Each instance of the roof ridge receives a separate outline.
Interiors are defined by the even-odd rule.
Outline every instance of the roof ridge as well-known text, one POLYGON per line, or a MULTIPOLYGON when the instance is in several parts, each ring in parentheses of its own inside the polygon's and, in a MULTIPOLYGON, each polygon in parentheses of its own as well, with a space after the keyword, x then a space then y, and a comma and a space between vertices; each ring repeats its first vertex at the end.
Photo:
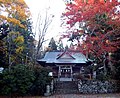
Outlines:
POLYGON ((62 58, 61 57, 65 54, 67 54, 74 59, 76 59, 67 51, 65 51, 59 55, 56 59, 62 58))

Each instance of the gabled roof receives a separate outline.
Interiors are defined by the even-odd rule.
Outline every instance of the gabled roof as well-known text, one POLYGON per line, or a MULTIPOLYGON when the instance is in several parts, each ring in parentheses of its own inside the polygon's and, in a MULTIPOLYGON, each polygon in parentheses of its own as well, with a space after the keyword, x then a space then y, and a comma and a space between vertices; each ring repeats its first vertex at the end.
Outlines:
POLYGON ((70 63, 68 64, 73 63, 86 63, 87 59, 86 59, 85 55, 81 54, 83 53, 77 52, 47 52, 44 57, 43 59, 39 59, 38 62, 52 63, 60 63, 58 64, 66 63, 70 63))
POLYGON ((76 59, 67 51, 64 52, 59 55, 58 56, 56 59, 76 59))

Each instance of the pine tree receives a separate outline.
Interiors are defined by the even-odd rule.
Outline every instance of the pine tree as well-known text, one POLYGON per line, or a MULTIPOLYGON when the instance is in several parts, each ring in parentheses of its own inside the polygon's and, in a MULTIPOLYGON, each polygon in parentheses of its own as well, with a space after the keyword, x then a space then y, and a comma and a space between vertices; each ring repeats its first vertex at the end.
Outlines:
POLYGON ((49 43, 49 48, 50 46, 51 50, 57 50, 57 46, 55 41, 53 37, 52 37, 49 43))
POLYGON ((64 50, 63 43, 61 40, 58 44, 58 50, 61 50, 59 51, 64 50))

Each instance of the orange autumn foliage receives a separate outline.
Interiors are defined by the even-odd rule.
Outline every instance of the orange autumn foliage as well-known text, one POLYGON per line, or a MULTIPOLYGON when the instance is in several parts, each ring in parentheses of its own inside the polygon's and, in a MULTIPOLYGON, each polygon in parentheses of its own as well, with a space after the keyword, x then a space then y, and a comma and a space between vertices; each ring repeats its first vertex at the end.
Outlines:
MULTIPOLYGON (((119 38, 120 32, 120 2, 119 2, 116 0, 78 0, 74 0, 72 3, 68 4, 67 5, 66 11, 63 15, 65 18, 66 23, 69 27, 69 30, 70 28, 73 35, 74 35, 75 30, 76 32, 76 24, 83 24, 78 27, 84 31, 83 35, 85 38, 81 44, 80 42, 81 46, 80 44, 77 49, 80 48, 80 50, 84 51, 84 53, 88 52, 88 53, 92 52, 93 55, 96 55, 96 57, 101 57, 103 54, 116 51, 119 47, 120 49, 120 42, 119 38), (74 27, 75 29, 73 29, 74 27)), ((77 33, 79 34, 79 29, 77 33)), ((78 40, 78 44, 79 44, 79 40, 77 39, 78 40)))
POLYGON ((25 0, 0 0, 0 13, 1 11, 0 16, 0 23, 5 22, 12 23, 13 25, 17 25, 22 28, 25 28, 25 25, 21 23, 23 22, 21 21, 25 21, 30 15, 30 12, 28 7, 24 1, 25 0))

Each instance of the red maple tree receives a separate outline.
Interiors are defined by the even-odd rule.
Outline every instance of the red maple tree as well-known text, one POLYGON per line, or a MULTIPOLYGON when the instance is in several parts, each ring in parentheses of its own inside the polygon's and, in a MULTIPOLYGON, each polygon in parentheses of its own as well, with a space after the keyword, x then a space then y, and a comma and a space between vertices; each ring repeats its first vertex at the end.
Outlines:
MULTIPOLYGON (((78 45, 77 50, 79 50, 85 54, 87 55, 91 55, 95 58, 94 59, 98 61, 98 63, 102 62, 104 65, 105 68, 105 62, 107 58, 107 56, 106 55, 110 53, 114 53, 116 50, 120 48, 120 8, 120 3, 116 0, 74 0, 74 1, 68 4, 67 5, 66 11, 63 15, 67 24, 69 25, 69 29, 72 29, 70 33, 72 32, 72 36, 71 38, 73 42, 73 39, 77 39, 78 41, 78 45), (79 28, 75 26, 78 24, 79 28), (83 39, 81 44, 80 40, 83 39), (76 27, 77 28, 79 29, 76 30, 76 27), (73 29, 74 26, 75 29, 73 29), (79 35, 79 40, 78 38, 79 35)), ((111 68, 112 71, 112 66, 110 66, 111 68)))

